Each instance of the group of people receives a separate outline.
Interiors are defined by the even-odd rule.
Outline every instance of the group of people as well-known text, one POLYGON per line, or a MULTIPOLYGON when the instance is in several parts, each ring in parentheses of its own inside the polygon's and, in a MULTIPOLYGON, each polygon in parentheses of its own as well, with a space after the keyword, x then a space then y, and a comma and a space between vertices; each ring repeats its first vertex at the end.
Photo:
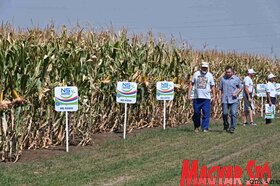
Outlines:
MULTIPOLYGON (((247 74, 243 81, 235 74, 232 66, 226 66, 224 74, 220 79, 218 88, 219 88, 218 96, 222 102, 222 113, 224 130, 230 133, 234 133, 236 128, 237 120, 237 114, 239 106, 239 95, 243 89, 244 109, 243 122, 243 126, 252 125, 250 126, 255 126, 258 124, 254 123, 253 117, 254 103, 253 105, 254 89, 253 78, 256 72, 252 69, 248 69, 247 74), (230 112, 230 122, 229 124, 228 117, 230 112), (249 123, 246 121, 249 120, 249 123)), ((210 117, 211 111, 211 104, 213 107, 216 99, 216 94, 215 81, 213 75, 209 70, 209 62, 202 61, 201 65, 199 70, 195 72, 189 85, 188 98, 193 101, 194 116, 193 114, 194 130, 195 132, 199 132, 200 130, 204 132, 208 132, 209 128, 210 117)), ((268 76, 268 81, 266 85, 266 89, 267 99, 269 105, 276 104, 276 95, 277 95, 275 83, 275 75, 271 73, 268 76)), ((266 124, 271 124, 273 120, 269 119, 266 119, 266 124)))

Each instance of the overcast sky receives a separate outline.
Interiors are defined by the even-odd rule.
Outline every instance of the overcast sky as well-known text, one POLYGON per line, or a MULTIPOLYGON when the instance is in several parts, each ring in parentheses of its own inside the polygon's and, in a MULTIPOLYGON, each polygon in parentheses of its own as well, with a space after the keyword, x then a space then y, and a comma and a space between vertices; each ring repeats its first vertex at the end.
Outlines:
POLYGON ((111 23, 116 30, 125 27, 132 33, 145 33, 152 30, 155 33, 164 33, 167 37, 174 36, 180 41, 187 41, 195 48, 202 48, 206 43, 208 48, 212 48, 225 51, 233 51, 254 53, 267 55, 272 57, 276 56, 280 56, 280 0, 235 0, 231 1, 219 0, 149 0, 99 0, 35 0, 0 0, 0 17, 3 22, 10 21, 17 27, 26 28, 33 26, 45 27, 53 21, 57 26, 63 24, 72 27, 78 22, 82 26, 89 27, 93 27, 98 29, 111 27, 111 23))

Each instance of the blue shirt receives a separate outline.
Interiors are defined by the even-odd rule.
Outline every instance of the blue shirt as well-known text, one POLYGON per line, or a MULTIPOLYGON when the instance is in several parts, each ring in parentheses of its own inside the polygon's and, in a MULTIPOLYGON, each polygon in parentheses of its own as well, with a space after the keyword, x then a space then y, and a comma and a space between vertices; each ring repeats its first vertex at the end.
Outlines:
POLYGON ((235 75, 231 76, 233 77, 228 78, 225 76, 222 77, 219 84, 219 88, 222 92, 222 103, 227 103, 231 104, 237 102, 238 100, 238 94, 237 96, 233 96, 233 94, 239 91, 237 90, 242 88, 242 86, 240 78, 235 75))

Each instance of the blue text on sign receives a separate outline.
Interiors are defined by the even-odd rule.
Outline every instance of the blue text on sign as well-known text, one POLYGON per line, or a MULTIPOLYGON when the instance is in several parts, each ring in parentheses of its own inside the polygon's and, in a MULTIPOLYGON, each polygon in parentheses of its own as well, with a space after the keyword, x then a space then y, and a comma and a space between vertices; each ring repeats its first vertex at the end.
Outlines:
POLYGON ((61 95, 64 96, 62 95, 67 96, 71 94, 71 89, 69 88, 61 88, 61 95))
POLYGON ((122 86, 123 89, 130 89, 130 83, 123 83, 122 86))
POLYGON ((168 83, 166 81, 165 83, 161 83, 161 88, 168 88, 168 83))

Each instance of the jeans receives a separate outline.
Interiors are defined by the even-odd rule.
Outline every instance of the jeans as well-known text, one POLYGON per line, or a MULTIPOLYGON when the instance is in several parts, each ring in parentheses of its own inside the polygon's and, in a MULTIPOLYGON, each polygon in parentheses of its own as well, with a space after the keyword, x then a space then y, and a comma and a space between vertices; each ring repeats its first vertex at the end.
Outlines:
MULTIPOLYGON (((275 105, 276 105, 276 98, 275 97, 271 97, 271 103, 275 105)), ((272 119, 266 119, 266 124, 271 124, 272 123, 272 119)), ((267 100, 267 102, 268 102, 268 101, 267 100)))
POLYGON ((239 102, 234 102, 236 103, 230 103, 232 104, 226 103, 222 103, 223 120, 224 125, 224 129, 227 130, 229 128, 228 117, 229 110, 230 110, 231 120, 231 124, 230 128, 233 129, 237 128, 236 127, 237 119, 237 115, 239 104, 239 102))
POLYGON ((194 126, 195 128, 199 128, 201 126, 203 130, 204 129, 208 130, 209 126, 210 119, 211 107, 211 103, 210 99, 194 99, 193 102, 194 113, 193 118, 194 126), (201 121, 201 109, 202 111, 203 116, 202 119, 202 124, 201 121))

